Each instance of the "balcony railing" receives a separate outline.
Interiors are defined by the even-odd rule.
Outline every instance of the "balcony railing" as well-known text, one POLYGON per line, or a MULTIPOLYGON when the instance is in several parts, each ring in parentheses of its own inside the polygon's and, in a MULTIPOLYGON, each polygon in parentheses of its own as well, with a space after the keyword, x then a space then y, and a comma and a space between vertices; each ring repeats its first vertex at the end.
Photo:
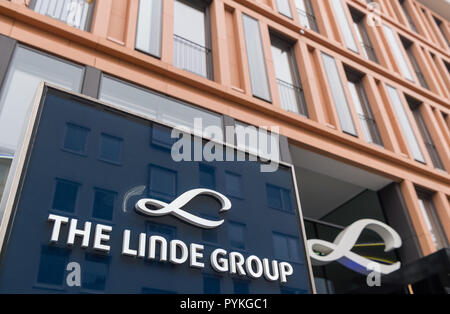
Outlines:
POLYGON ((279 79, 277 79, 279 89, 280 99, 283 109, 295 113, 307 116, 307 111, 306 104, 302 88, 299 87, 279 79))
POLYGON ((196 43, 179 36, 174 35, 174 65, 177 67, 182 69, 210 79, 212 79, 212 58, 211 49, 200 45, 196 43))
POLYGON ((318 29, 316 20, 315 16, 309 13, 304 11, 305 10, 299 9, 297 7, 297 10, 300 22, 303 26, 316 32, 318 32, 318 29))
POLYGON ((95 1, 77 0, 32 0, 29 7, 34 10, 34 11, 61 21, 69 25, 82 30, 89 30, 91 22, 95 1))

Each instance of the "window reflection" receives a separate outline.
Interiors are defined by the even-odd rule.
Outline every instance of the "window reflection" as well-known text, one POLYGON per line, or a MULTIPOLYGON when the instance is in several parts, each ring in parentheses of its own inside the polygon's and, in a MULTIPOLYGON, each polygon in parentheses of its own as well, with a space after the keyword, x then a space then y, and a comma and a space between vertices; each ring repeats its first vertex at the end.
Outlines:
POLYGON ((110 191, 102 189, 96 188, 94 191, 94 200, 93 211, 92 216, 96 218, 112 221, 113 218, 114 204, 117 193, 110 191))
POLYGON ((53 199, 53 203, 52 207, 53 209, 71 213, 74 213, 75 209, 75 206, 77 198, 78 191, 80 184, 75 182, 67 181, 69 180, 56 179, 56 186, 53 199))
POLYGON ((86 154, 86 148, 87 140, 89 132, 89 129, 72 123, 66 123, 66 130, 63 148, 66 150, 76 153, 81 154, 86 154))
POLYGON ((65 271, 68 260, 70 253, 69 249, 50 246, 42 246, 40 253, 40 259, 37 280, 38 283, 43 284, 53 285, 62 287, 64 280, 65 271))

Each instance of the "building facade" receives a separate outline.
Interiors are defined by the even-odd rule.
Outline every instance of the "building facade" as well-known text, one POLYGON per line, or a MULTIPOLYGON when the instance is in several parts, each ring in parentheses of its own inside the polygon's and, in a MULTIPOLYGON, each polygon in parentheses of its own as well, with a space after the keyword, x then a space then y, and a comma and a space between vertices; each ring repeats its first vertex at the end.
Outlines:
MULTIPOLYGON (((96 0, 90 1, 0 0, 0 197, 20 140, 20 134, 39 83, 45 81, 69 90, 141 113, 161 122, 179 125, 195 130, 193 118, 202 118, 204 126, 275 126, 279 128, 281 161, 294 165, 307 237, 332 241, 340 231, 358 219, 373 218, 387 223, 400 234, 403 244, 396 252, 384 253, 376 235, 367 232, 354 248, 361 254, 388 264, 398 261, 407 266, 448 247, 450 234, 450 21, 417 0, 210 0, 96 0)), ((322 293, 349 292, 364 286, 365 279, 339 265, 313 267, 317 291, 322 293)), ((285 207, 282 188, 273 185, 271 193, 281 210, 285 207)), ((289 243, 289 238, 278 236, 273 243, 289 243)), ((448 285, 448 280, 437 275, 442 287, 448 285)), ((408 290, 413 292, 415 283, 411 280, 408 290)), ((238 138, 236 146, 246 147, 238 138)), ((425 288, 417 283, 417 291, 425 288)))

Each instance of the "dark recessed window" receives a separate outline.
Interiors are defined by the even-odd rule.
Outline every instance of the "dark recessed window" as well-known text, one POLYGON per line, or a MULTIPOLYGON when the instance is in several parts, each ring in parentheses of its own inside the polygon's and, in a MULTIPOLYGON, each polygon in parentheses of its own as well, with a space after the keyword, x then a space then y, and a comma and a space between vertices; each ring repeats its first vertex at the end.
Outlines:
POLYGON ((201 164, 200 163, 199 168, 199 187, 203 188, 212 189, 214 190, 216 187, 216 183, 215 168, 211 167, 201 164))
POLYGON ((67 150, 75 153, 82 154, 86 154, 86 147, 88 135, 90 130, 87 128, 71 123, 67 123, 66 128, 65 137, 63 147, 67 150))
POLYGON ((100 159, 106 161, 116 163, 120 163, 121 161, 121 155, 123 139, 121 138, 105 134, 101 134, 101 140, 100 159))
POLYGON ((153 124, 152 129, 152 144, 163 148, 170 149, 171 149, 173 145, 178 139, 176 138, 172 138, 171 135, 172 129, 168 127, 161 125, 157 124, 153 124))
POLYGON ((273 235, 273 242, 274 254, 275 258, 282 261, 286 261, 293 262, 297 263, 301 261, 300 243, 298 238, 283 234, 274 232, 273 235))
POLYGON ((407 17, 408 22, 411 28, 414 32, 418 33, 418 31, 413 19, 412 18, 410 14, 405 0, 399 0, 400 4, 402 7, 406 17, 407 17))
POLYGON ((429 87, 421 69, 416 58, 414 54, 413 47, 413 42, 412 42, 401 36, 400 37, 400 38, 404 47, 408 57, 415 72, 421 86, 427 89, 429 89, 429 87))
POLYGON ((97 255, 91 254, 86 254, 84 263, 82 267, 82 286, 84 289, 100 291, 104 291, 106 286, 106 282, 108 277, 109 271, 109 266, 110 260, 108 256, 97 255))
POLYGON ((80 184, 73 182, 65 180, 57 179, 56 182, 56 186, 53 200, 52 209, 72 213, 75 211, 75 206, 77 198, 77 195, 80 184))
POLYGON ((267 184, 266 189, 268 205, 270 208, 279 210, 291 213, 293 213, 293 209, 290 190, 279 187, 271 184, 267 184))
POLYGON ((150 166, 150 178, 149 187, 150 195, 156 197, 161 197, 167 200, 172 201, 176 196, 177 186, 177 172, 172 170, 156 166, 150 166))
POLYGON ((40 254, 40 258, 37 282, 43 284, 62 286, 64 283, 64 277, 68 260, 70 254, 70 250, 63 248, 56 247, 52 246, 42 246, 40 254))
POLYGON ((351 9, 351 13, 353 21, 353 25, 358 39, 360 43, 364 55, 367 59, 379 63, 374 49, 369 36, 366 29, 365 22, 365 15, 357 10, 351 9))
POLYGON ((111 191, 100 189, 95 189, 94 197, 94 201, 93 212, 92 216, 96 218, 107 220, 113 220, 114 203, 117 193, 111 191))
POLYGON ((225 182, 227 194, 231 196, 238 197, 238 198, 242 197, 242 179, 241 175, 230 172, 226 172, 225 175, 225 182))

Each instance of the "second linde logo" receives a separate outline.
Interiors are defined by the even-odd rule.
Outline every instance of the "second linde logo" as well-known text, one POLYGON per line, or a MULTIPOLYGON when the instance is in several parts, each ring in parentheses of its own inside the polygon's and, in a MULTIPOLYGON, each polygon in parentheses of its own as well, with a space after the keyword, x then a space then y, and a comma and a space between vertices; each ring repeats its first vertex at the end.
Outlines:
MULTIPOLYGON (((164 237, 157 235, 148 235, 142 232, 138 236, 138 247, 134 249, 130 247, 131 230, 125 229, 123 233, 121 254, 125 256, 154 260, 176 264, 182 264, 189 261, 189 267, 201 269, 205 267, 203 252, 205 247, 200 244, 192 243, 188 246, 183 241, 175 239, 168 242, 164 237), (157 257, 157 247, 159 247, 159 257, 157 257)), ((212 268, 217 272, 235 274, 255 279, 262 277, 269 281, 279 281, 283 283, 287 282, 287 277, 293 274, 293 268, 290 263, 262 258, 252 255, 246 258, 239 252, 228 252, 224 249, 218 248, 211 253, 209 260, 212 268)), ((221 225, 225 220, 216 221, 201 218, 180 209, 197 195, 207 195, 219 200, 222 206, 220 212, 226 211, 231 208, 231 201, 219 192, 207 189, 194 189, 184 193, 169 204, 153 199, 143 199, 137 202, 135 206, 136 211, 149 216, 157 216, 172 215, 194 226, 207 229, 215 228, 221 225), (152 209, 147 206, 151 206, 157 209, 152 209)), ((90 238, 92 226, 92 222, 86 221, 82 230, 77 228, 78 220, 73 218, 51 214, 47 217, 49 222, 53 222, 53 227, 50 242, 54 244, 58 243, 62 225, 69 223, 69 228, 66 245, 74 246, 76 236, 82 239, 81 248, 88 248, 90 244, 90 238)), ((109 253, 111 249, 110 242, 110 232, 112 232, 112 225, 95 224, 94 241, 92 248, 97 251, 109 253)))

